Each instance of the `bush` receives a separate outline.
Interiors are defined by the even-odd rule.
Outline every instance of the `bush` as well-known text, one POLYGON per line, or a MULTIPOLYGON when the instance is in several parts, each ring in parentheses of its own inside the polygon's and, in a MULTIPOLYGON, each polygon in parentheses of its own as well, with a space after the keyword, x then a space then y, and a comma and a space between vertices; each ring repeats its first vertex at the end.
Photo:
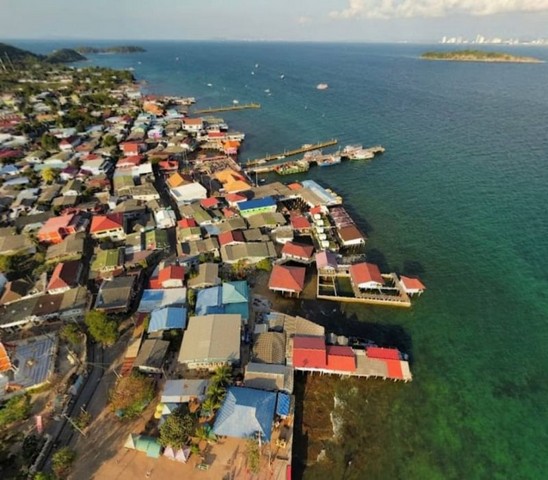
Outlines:
POLYGON ((109 320, 105 313, 94 310, 86 313, 85 322, 88 327, 89 332, 95 341, 102 343, 105 346, 112 346, 117 340, 119 335, 117 322, 109 320))
POLYGON ((62 478, 66 477, 72 465, 76 458, 76 452, 68 447, 64 447, 59 450, 53 454, 52 459, 52 464, 53 470, 55 474, 58 478, 62 478))
POLYGON ((120 414, 125 418, 133 418, 139 414, 154 397, 154 389, 152 379, 136 373, 127 377, 123 377, 119 379, 111 393, 111 407, 116 414, 120 414))
POLYGON ((0 411, 0 427, 3 427, 17 421, 23 420, 29 417, 31 409, 30 398, 26 393, 25 395, 17 396, 10 399, 0 411))
POLYGON ((72 323, 66 325, 61 329, 60 333, 60 337, 64 340, 74 345, 80 344, 81 338, 81 332, 77 325, 72 323))
POLYGON ((194 419, 188 414, 184 415, 180 412, 176 411, 167 417, 165 421, 160 428, 160 444, 163 446, 170 446, 174 448, 181 448, 188 440, 194 429, 194 419))

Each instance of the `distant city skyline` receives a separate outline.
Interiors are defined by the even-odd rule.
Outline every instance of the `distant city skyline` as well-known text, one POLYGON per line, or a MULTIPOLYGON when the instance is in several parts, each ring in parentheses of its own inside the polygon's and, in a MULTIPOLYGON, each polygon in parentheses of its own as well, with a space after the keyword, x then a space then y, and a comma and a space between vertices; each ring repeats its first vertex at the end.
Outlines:
POLYGON ((208 0, 158 0, 144 8, 129 0, 78 2, 71 0, 0 0, 0 37, 6 39, 90 39, 175 40, 179 39, 200 40, 341 41, 372 42, 398 42, 437 43, 442 37, 474 39, 479 33, 486 38, 510 38, 522 41, 548 37, 548 0, 301 0, 297 2, 288 0, 208 0))

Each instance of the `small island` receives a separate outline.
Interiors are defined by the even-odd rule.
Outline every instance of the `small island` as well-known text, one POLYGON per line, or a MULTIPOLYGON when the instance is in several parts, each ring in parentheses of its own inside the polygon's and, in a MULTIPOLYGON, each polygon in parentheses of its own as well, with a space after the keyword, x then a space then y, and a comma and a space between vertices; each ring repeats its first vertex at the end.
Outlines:
POLYGON ((106 53, 115 54, 138 53, 147 51, 143 48, 138 46, 129 46, 122 46, 100 47, 91 47, 87 46, 76 48, 76 51, 82 54, 102 54, 106 53))
POLYGON ((426 52, 421 55, 421 59, 430 60, 457 61, 464 62, 484 62, 515 63, 544 63, 544 61, 533 57, 523 56, 517 56, 506 53, 477 50, 457 50, 455 51, 434 51, 426 52))

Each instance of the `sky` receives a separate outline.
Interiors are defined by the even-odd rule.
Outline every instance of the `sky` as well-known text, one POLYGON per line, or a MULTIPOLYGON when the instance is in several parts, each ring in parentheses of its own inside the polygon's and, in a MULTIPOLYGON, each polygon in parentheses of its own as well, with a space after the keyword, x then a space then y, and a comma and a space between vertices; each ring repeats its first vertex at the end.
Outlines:
POLYGON ((167 40, 188 39, 298 41, 415 42, 436 42, 443 36, 461 36, 473 39, 478 33, 488 37, 518 38, 523 39, 548 38, 548 0, 157 0, 142 3, 136 0, 0 0, 0 39, 100 39, 167 40))

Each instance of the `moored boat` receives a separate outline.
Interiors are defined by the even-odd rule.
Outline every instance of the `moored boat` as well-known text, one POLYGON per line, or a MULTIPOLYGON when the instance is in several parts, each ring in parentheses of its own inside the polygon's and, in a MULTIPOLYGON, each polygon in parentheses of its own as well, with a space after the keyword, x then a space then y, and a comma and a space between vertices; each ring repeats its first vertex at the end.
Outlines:
POLYGON ((317 158, 317 165, 321 167, 330 166, 341 163, 342 159, 340 155, 336 154, 329 154, 331 155, 327 155, 317 158))
POLYGON ((279 175, 288 175, 292 174, 303 173, 309 170, 309 163, 302 160, 298 160, 293 162, 287 162, 276 167, 275 170, 279 175))

